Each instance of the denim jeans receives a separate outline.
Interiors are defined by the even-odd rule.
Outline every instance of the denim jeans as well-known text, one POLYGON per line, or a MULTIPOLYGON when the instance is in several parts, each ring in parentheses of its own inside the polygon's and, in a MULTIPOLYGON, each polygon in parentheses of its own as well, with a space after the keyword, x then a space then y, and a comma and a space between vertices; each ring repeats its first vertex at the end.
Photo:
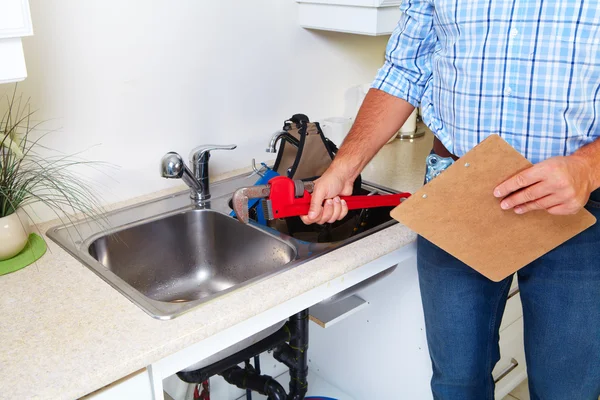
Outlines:
MULTIPOLYGON (((599 221, 592 227, 517 272, 523 309, 524 336, 529 386, 532 400, 598 400, 600 393, 600 189, 593 193, 586 207, 599 221)), ((431 384, 434 399, 443 400, 494 400, 494 386, 492 370, 499 359, 499 328, 513 277, 494 283, 420 236, 418 242, 418 269, 424 309, 428 343, 433 369, 431 384)))

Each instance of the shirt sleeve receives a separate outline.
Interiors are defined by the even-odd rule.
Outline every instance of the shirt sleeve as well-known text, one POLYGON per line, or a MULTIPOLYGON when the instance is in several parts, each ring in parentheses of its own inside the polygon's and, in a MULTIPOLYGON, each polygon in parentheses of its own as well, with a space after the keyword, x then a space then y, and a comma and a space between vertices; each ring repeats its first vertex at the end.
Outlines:
POLYGON ((387 45, 384 66, 380 68, 374 81, 371 86, 394 96, 401 98, 418 107, 427 83, 432 74, 431 57, 437 43, 437 36, 433 28, 434 6, 431 0, 405 0, 400 7, 403 14, 387 45))

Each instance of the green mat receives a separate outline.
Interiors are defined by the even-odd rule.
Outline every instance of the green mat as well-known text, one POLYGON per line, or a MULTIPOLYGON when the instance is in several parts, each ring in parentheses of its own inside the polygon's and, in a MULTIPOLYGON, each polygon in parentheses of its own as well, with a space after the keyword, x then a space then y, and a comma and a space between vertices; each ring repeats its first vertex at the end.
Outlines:
POLYGON ((0 275, 3 275, 14 272, 27 266, 36 261, 44 255, 47 249, 47 246, 45 242, 39 235, 33 233, 29 236, 27 245, 21 252, 11 259, 0 261, 0 275))

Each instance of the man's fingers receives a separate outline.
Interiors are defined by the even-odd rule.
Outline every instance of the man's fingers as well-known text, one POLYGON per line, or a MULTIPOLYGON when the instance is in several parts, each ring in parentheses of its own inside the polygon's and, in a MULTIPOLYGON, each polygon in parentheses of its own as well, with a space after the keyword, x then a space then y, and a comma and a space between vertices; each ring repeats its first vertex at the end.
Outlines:
POLYGON ((514 193, 502 200, 501 205, 501 209, 508 210, 517 207, 517 206, 535 202, 540 199, 544 198, 552 193, 551 189, 543 183, 538 183, 520 190, 514 193))
MULTIPOLYGON (((325 191, 321 187, 317 185, 314 191, 311 196, 311 201, 309 209, 307 221, 311 223, 315 222, 321 218, 323 211, 323 207, 322 205, 325 198, 325 191)), ((302 220, 305 221, 305 219, 302 220)))
POLYGON ((324 204, 323 207, 323 211, 321 216, 317 222, 317 223, 321 225, 325 223, 330 220, 332 216, 334 211, 333 200, 329 199, 327 199, 324 204))
POLYGON ((341 202, 341 213, 339 217, 340 220, 344 218, 345 218, 348 213, 348 206, 346 201, 342 199, 341 202))
POLYGON ((577 213, 580 209, 575 208, 569 205, 563 204, 561 204, 554 207, 547 209, 547 213, 554 215, 572 215, 577 213))
POLYGON ((496 187, 494 190, 494 196, 499 198, 504 197, 516 191, 532 185, 543 180, 546 175, 547 175, 542 164, 537 164, 515 175, 496 187))
POLYGON ((333 212, 331 218, 326 222, 331 223, 332 223, 336 222, 339 218, 342 210, 341 201, 340 199, 337 195, 333 200, 333 212))
POLYGON ((531 211, 538 210, 547 210, 560 204, 561 204, 560 198, 554 195, 550 195, 545 197, 537 199, 533 201, 518 205, 519 206, 514 207, 514 212, 518 214, 524 214, 531 211))
POLYGON ((301 219, 304 224, 309 225, 314 223, 314 221, 308 218, 310 217, 307 216, 300 216, 301 219))

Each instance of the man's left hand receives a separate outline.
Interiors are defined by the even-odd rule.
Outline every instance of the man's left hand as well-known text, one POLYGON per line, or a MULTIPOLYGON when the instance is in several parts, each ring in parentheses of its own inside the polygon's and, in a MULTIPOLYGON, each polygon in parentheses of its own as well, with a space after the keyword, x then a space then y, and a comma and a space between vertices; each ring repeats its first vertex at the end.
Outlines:
POLYGON ((581 210, 589 199, 590 194, 593 190, 592 175, 592 169, 587 160, 581 157, 572 155, 551 158, 537 164, 517 174, 496 187, 494 191, 494 196, 502 198, 501 207, 506 210, 513 209, 516 213, 521 214, 534 210, 545 210, 551 214, 560 215, 574 214, 581 210))

